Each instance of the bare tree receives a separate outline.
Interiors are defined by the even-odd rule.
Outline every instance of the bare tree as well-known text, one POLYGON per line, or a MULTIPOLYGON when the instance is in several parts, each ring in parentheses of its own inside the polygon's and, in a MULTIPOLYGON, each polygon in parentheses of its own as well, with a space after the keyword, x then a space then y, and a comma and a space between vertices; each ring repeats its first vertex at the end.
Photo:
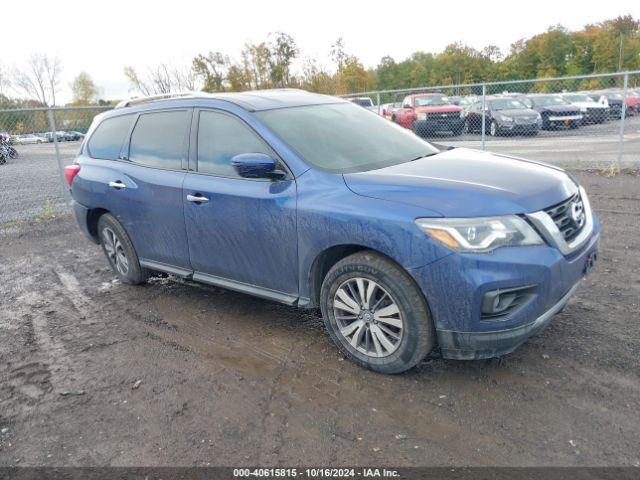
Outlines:
POLYGON ((125 67, 124 72, 129 81, 131 86, 131 90, 138 92, 146 96, 184 91, 192 91, 197 89, 196 83, 197 77, 192 67, 186 67, 182 68, 169 66, 163 62, 153 67, 149 68, 146 75, 141 75, 131 66, 125 67))
POLYGON ((2 64, 0 64, 0 96, 6 96, 7 89, 8 90, 11 86, 11 82, 10 81, 8 72, 2 64))
POLYGON ((35 99, 44 105, 56 105, 56 95, 59 90, 60 85, 61 67, 61 61, 56 57, 50 57, 45 54, 31 54, 26 64, 24 69, 14 69, 12 86, 19 93, 35 99))

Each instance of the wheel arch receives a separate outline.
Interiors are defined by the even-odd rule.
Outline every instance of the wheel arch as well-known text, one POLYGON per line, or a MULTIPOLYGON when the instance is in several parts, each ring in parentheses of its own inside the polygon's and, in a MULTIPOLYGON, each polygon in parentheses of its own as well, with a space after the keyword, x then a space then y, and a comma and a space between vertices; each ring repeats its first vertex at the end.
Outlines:
POLYGON ((86 221, 87 225, 87 230, 92 239, 97 243, 99 243, 98 226, 98 222, 100 217, 106 213, 110 213, 107 209, 101 208, 88 209, 86 221))
POLYGON ((383 252, 371 247, 360 244, 348 243, 350 244, 342 244, 334 245, 323 250, 317 254, 312 263, 308 275, 309 307, 315 308, 319 306, 320 292, 323 281, 330 269, 338 262, 344 258, 355 253, 363 251, 369 251, 377 254, 387 259, 397 265, 404 270, 404 268, 399 262, 383 252))

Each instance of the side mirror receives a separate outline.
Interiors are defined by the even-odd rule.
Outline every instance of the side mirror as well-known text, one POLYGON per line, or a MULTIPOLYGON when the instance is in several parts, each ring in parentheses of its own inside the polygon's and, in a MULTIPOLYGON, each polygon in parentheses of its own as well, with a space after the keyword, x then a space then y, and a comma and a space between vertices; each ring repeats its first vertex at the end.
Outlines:
POLYGON ((268 155, 260 153, 247 153, 234 156, 231 160, 231 164, 240 176, 246 178, 264 178, 277 179, 285 177, 285 173, 276 169, 277 165, 276 161, 268 155))

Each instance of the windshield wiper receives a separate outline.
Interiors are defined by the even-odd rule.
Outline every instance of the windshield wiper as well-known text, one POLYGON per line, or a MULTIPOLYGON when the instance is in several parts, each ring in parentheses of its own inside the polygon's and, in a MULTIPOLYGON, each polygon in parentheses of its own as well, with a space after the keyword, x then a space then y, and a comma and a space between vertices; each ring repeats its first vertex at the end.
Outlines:
POLYGON ((409 162, 415 161, 424 158, 429 157, 438 153, 441 153, 439 152, 434 152, 418 156, 409 160, 409 162))

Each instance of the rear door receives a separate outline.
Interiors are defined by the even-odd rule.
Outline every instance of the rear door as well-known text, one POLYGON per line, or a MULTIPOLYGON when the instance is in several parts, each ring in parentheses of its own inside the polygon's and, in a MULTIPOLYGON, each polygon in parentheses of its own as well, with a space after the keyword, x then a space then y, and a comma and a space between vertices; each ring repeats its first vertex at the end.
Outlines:
POLYGON ((231 164, 232 156, 245 153, 261 153, 269 155, 281 162, 275 153, 253 129, 237 116, 218 110, 204 109, 195 111, 191 137, 190 166, 192 170, 187 174, 184 184, 185 216, 191 264, 194 270, 194 279, 229 287, 293 304, 298 295, 296 208, 296 184, 291 175, 282 180, 250 179, 239 177, 231 164))
POLYGON ((104 119, 92 135, 80 160, 81 170, 73 186, 74 199, 89 208, 99 208, 109 210, 122 223, 130 237, 143 265, 174 271, 181 274, 190 273, 190 268, 182 199, 182 185, 186 174, 188 139, 192 109, 177 109, 123 115, 104 119))

